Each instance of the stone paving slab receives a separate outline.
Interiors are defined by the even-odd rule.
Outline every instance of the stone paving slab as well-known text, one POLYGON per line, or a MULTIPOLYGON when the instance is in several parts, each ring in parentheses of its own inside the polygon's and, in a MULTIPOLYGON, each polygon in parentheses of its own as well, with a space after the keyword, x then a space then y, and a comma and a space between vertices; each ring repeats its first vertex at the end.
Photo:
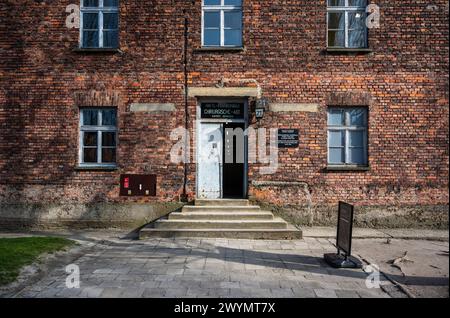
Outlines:
MULTIPOLYGON (((66 287, 67 274, 64 268, 55 268, 39 281, 21 291, 16 297, 45 298, 73 297, 92 298, 113 298, 117 297, 130 298, 146 297, 151 298, 167 297, 172 298, 192 298, 203 297, 226 298, 248 298, 261 297, 266 298, 305 297, 348 298, 364 297, 377 298, 389 297, 385 290, 396 291, 395 286, 385 289, 368 289, 366 285, 367 273, 361 270, 338 270, 330 268, 323 260, 323 253, 336 251, 331 240, 324 238, 306 238, 300 241, 263 241, 220 239, 154 239, 147 241, 139 241, 112 239, 102 241, 87 253, 73 262, 80 267, 81 280, 79 289, 70 289, 66 287)), ((382 277, 382 284, 387 286, 391 283, 382 277)))

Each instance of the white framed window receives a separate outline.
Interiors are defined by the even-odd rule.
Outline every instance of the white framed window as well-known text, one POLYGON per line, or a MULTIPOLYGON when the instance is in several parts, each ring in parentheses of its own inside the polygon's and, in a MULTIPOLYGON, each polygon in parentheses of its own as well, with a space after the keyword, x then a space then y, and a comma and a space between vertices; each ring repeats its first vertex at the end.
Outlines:
POLYGON ((368 166, 368 112, 366 107, 351 107, 347 108, 331 107, 328 110, 328 166, 337 165, 368 166))
POLYGON ((202 13, 202 47, 242 47, 242 21, 243 17, 242 6, 242 0, 203 0, 202 13))
POLYGON ((327 35, 327 44, 329 48, 368 48, 368 30, 366 24, 366 14, 367 0, 327 0, 327 26, 328 30, 327 35))
POLYGON ((81 0, 80 19, 80 48, 118 48, 119 41, 118 26, 118 10, 119 0, 81 0))
POLYGON ((105 108, 80 108, 80 140, 79 163, 81 167, 85 166, 89 167, 91 166, 112 167, 116 166, 117 132, 117 110, 114 108, 105 108))

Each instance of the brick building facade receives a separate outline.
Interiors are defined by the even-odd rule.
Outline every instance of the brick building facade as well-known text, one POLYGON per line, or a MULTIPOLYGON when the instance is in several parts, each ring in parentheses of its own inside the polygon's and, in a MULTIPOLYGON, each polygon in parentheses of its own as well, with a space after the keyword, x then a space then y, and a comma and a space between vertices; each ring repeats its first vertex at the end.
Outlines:
MULTIPOLYGON (((29 0, 4 0, 0 5, 0 224, 4 226, 56 224, 84 225, 142 224, 143 219, 152 220, 175 208, 185 191, 190 201, 197 196, 197 163, 172 163, 170 151, 176 142, 169 137, 174 129, 188 125, 192 137, 196 135, 199 103, 211 100, 241 100, 248 108, 248 126, 255 128, 299 129, 299 147, 279 148, 279 166, 275 174, 261 174, 261 163, 249 164, 246 185, 248 197, 288 213, 298 223, 327 224, 333 221, 335 206, 340 199, 360 206, 358 223, 362 225, 427 225, 448 224, 449 110, 448 81, 449 52, 448 1, 386 0, 369 1, 380 7, 380 26, 368 30, 368 46, 361 49, 333 49, 327 46, 327 0, 244 0, 242 4, 242 47, 202 47, 202 0, 119 1, 118 49, 80 49, 80 29, 67 24, 67 5, 80 5, 78 0, 33 1, 29 0), (367 113, 367 165, 330 165, 328 141, 329 109, 364 108, 367 113), (117 132, 116 167, 80 166, 80 110, 88 107, 117 109, 117 132), (120 197, 120 177, 124 174, 157 174, 157 196, 120 197), (263 104, 266 110, 262 119, 256 119, 255 108, 263 104)), ((193 139, 191 157, 195 158, 196 143, 193 139)))

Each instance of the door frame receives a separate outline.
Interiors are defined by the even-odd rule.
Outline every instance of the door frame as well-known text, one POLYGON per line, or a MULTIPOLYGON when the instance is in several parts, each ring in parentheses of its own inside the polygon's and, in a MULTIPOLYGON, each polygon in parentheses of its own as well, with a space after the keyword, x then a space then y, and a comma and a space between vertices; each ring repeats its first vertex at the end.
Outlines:
MULTIPOLYGON (((197 100, 196 115, 195 136, 196 140, 195 145, 196 156, 195 154, 196 162, 196 173, 195 177, 196 179, 195 183, 196 187, 195 193, 197 199, 199 195, 198 191, 199 187, 198 180, 199 182, 199 160, 200 156, 199 152, 199 148, 201 125, 204 123, 244 123, 245 130, 249 127, 248 114, 249 114, 248 103, 248 98, 234 98, 232 97, 228 98, 220 97, 215 98, 198 98, 197 100), (201 103, 244 103, 244 119, 201 119, 201 103)), ((248 196, 248 136, 244 136, 244 183, 244 188, 243 198, 247 198, 248 196)), ((223 190, 221 195, 223 198, 223 190)))

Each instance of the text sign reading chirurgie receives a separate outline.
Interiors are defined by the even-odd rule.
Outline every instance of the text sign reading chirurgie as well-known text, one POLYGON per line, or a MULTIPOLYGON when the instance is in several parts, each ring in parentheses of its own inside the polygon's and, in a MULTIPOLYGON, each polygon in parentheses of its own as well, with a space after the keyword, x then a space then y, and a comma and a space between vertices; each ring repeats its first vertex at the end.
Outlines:
POLYGON ((278 132, 278 147, 281 148, 297 148, 299 145, 299 130, 297 129, 279 129, 278 132))
POLYGON ((204 119, 243 119, 245 110, 244 103, 201 103, 201 118, 204 119))

